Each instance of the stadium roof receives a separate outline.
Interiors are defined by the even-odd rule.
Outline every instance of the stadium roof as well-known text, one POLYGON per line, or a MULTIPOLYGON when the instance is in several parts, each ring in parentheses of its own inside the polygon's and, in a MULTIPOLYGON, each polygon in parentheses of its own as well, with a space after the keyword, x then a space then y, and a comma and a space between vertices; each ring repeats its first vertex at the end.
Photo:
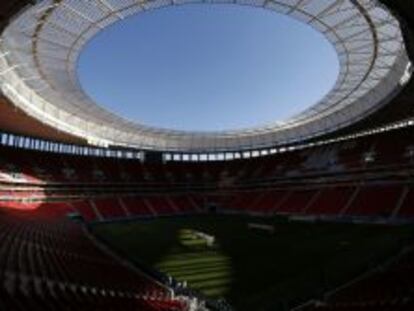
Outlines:
POLYGON ((326 36, 336 49, 340 65, 340 73, 333 89, 318 104, 283 122, 239 131, 205 132, 187 132, 149 127, 145 125, 133 123, 111 113, 96 104, 84 93, 78 81, 76 66, 79 55, 87 42, 106 27, 131 15, 166 6, 190 3, 204 3, 200 1, 161 0, 149 1, 125 0, 92 0, 86 1, 64 0, 44 0, 21 13, 3 32, 0 47, 0 86, 3 93, 18 107, 35 118, 62 131, 87 139, 91 144, 121 146, 168 151, 205 152, 250 149, 289 143, 329 133, 354 123, 372 113, 390 101, 409 78, 408 71, 409 60, 406 51, 399 21, 381 4, 374 0, 263 0, 211 1, 207 3, 232 3, 264 8, 290 16, 308 24, 326 36))

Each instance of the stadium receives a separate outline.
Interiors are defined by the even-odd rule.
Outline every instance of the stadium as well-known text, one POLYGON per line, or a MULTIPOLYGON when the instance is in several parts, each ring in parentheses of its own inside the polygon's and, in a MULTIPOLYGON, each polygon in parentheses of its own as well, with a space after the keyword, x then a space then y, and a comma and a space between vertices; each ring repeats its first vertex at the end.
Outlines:
POLYGON ((7 0, 0 3, 0 311, 47 310, 246 311, 312 311, 387 311, 414 310, 414 108, 414 86, 411 61, 414 57, 414 2, 406 0, 171 0, 7 0), (285 120, 243 129, 208 131, 190 131, 153 126, 129 120, 101 106, 86 93, 79 80, 77 67, 80 56, 87 44, 104 30, 127 18, 163 8, 191 4, 221 4, 262 8, 305 24, 321 34, 333 48, 339 61, 339 73, 333 87, 320 101, 285 120))

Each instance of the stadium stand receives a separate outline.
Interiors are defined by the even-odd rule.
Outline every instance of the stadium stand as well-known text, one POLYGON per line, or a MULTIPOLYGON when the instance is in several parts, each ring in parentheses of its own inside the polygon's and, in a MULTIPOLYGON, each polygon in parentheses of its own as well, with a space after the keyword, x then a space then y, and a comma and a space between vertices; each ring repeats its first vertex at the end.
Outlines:
POLYGON ((124 265, 100 249, 85 233, 81 226, 65 219, 63 215, 74 211, 68 204, 14 204, 0 205, 0 268, 1 278, 0 306, 2 310, 100 310, 104 308, 110 310, 139 310, 158 311, 185 310, 185 303, 171 298, 168 288, 124 265))
POLYGON ((231 162, 194 163, 189 166, 185 163, 174 163, 172 167, 141 163, 137 161, 94 157, 81 158, 72 155, 48 154, 48 162, 54 165, 48 166, 42 163, 44 157, 42 152, 1 147, 0 164, 0 174, 3 200, 39 200, 43 198, 70 199, 86 220, 108 220, 118 218, 126 218, 132 215, 170 215, 193 212, 202 209, 208 201, 215 203, 219 208, 257 213, 304 214, 309 215, 354 216, 388 218, 409 218, 413 213, 409 203, 411 198, 410 170, 412 166, 411 141, 407 138, 414 136, 410 128, 371 137, 356 139, 350 142, 339 143, 302 150, 268 156, 260 163, 256 158, 231 162), (399 142, 394 154, 391 142, 402 135, 408 139, 399 142), (207 193, 212 190, 220 194, 221 199, 216 200, 207 193), (202 197, 197 205, 191 192, 202 197), (215 174, 204 174, 212 167, 215 174), (366 141, 378 141, 374 146, 366 141), (129 172, 128 177, 118 172, 129 172), (200 189, 207 194, 200 193, 200 189))
MULTIPOLYGON (((258 213, 268 213, 317 215, 377 217, 386 219, 410 218, 413 214, 410 202, 412 195, 409 170, 411 166, 410 160, 384 163, 380 160, 378 167, 371 161, 367 167, 346 167, 340 159, 335 165, 334 172, 332 166, 315 169, 305 165, 300 172, 299 165, 289 170, 257 180, 253 171, 257 171, 257 164, 255 159, 244 165, 243 174, 236 170, 236 176, 230 176, 233 182, 223 185, 221 176, 230 177, 225 163, 215 163, 216 177, 208 176, 206 181, 203 172, 208 164, 193 164, 190 173, 185 165, 176 164, 173 171, 158 170, 156 181, 147 175, 132 175, 125 179, 123 175, 111 174, 111 167, 117 166, 122 171, 129 171, 130 160, 125 161, 96 158, 86 158, 82 160, 84 166, 99 167, 98 174, 85 174, 76 157, 49 154, 50 162, 57 164, 50 169, 46 167, 40 171, 27 164, 25 159, 37 160, 43 156, 41 152, 16 150, 2 147, 1 162, 10 164, 1 166, 2 200, 37 201, 47 198, 68 199, 87 220, 107 220, 138 215, 170 215, 193 212, 204 208, 206 201, 217 203, 218 208, 258 213), (221 199, 216 201, 208 195, 197 194, 202 197, 197 205, 191 194, 171 195, 171 189, 182 191, 201 188, 207 190, 212 181, 219 185, 221 199), (26 157, 15 157, 13 153, 27 153, 26 157), (176 173, 181 176, 191 176, 190 178, 174 177, 176 173), (229 198, 222 204, 223 196, 229 198), (82 176, 79 180, 72 176, 82 176), (312 186, 306 181, 312 180, 312 186)), ((325 149, 333 150, 331 146, 306 151, 313 159, 322 154, 326 158, 325 149)), ((279 160, 276 155, 264 163, 264 170, 269 171, 269 166, 278 167, 279 160)), ((358 149, 358 153, 351 155, 363 162, 367 149, 358 149)), ((157 170, 155 166, 151 168, 153 177, 157 170)), ((366 145, 362 139, 354 144, 366 145)), ((335 155, 328 162, 336 162, 335 155)), ((282 153, 281 161, 286 157, 282 153)), ((403 158, 408 156, 403 152, 403 158)), ((304 151, 297 151, 299 155, 304 151)))
POLYGON ((412 250, 401 255, 398 259, 384 267, 378 269, 369 275, 346 286, 328 295, 325 300, 314 302, 311 305, 296 309, 306 311, 316 310, 325 311, 335 311, 358 310, 364 311, 379 310, 392 310, 405 311, 412 310, 414 306, 413 290, 414 286, 413 282, 414 272, 413 259, 414 253, 412 250))
POLYGON ((328 187, 330 188, 323 189, 317 198, 312 202, 310 204, 306 211, 306 214, 321 215, 339 215, 343 211, 346 206, 348 201, 351 196, 355 191, 355 187, 328 187), (332 204, 333 201, 336 204, 332 204))
MULTIPOLYGON (((396 224, 414 221, 414 190, 412 179, 414 164, 414 130, 412 126, 360 137, 318 145, 292 151, 286 149, 275 154, 228 161, 147 163, 143 160, 50 152, 0 146, 0 310, 103 310, 188 311, 187 301, 171 296, 171 289, 153 278, 124 263, 101 248, 99 243, 91 238, 85 228, 88 223, 163 216, 207 213, 212 206, 219 211, 252 214, 297 216, 345 221, 379 221, 396 224), (81 214, 84 223, 69 219, 68 215, 76 219, 81 214)), ((414 310, 414 256, 412 250, 369 276, 301 309, 327 311, 414 310)), ((59 131, 31 118, 12 105, 1 95, 0 108, 0 126, 3 131, 73 144, 87 144, 84 140, 59 131)), ((411 118, 414 114, 412 107, 414 82, 410 81, 404 89, 392 102, 365 119, 335 133, 317 138, 321 141, 411 118)), ((402 20, 409 55, 414 55, 412 36, 414 7, 412 1, 398 0, 383 0, 402 20)), ((0 32, 4 29, 13 17, 28 5, 37 1, 1 1, 0 6, 0 32)))

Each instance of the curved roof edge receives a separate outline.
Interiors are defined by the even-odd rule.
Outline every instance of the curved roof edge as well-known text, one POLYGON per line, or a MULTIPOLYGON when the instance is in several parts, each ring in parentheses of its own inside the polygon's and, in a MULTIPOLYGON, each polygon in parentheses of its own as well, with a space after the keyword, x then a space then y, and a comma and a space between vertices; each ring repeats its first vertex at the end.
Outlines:
POLYGON ((132 123, 110 113, 99 107, 80 89, 75 72, 76 61, 83 46, 98 32, 110 24, 132 14, 136 14, 146 9, 152 9, 171 4, 164 1, 153 1, 127 6, 125 2, 119 2, 119 6, 103 7, 102 3, 59 1, 44 0, 30 8, 10 24, 3 34, 0 49, 0 87, 4 94, 18 107, 34 118, 61 131, 84 138, 91 144, 107 146, 112 145, 168 151, 203 152, 238 150, 267 147, 300 141, 332 132, 361 120, 389 102, 393 96, 401 90, 407 76, 408 60, 399 22, 393 15, 376 1, 337 0, 333 2, 317 0, 301 1, 296 0, 242 1, 238 3, 262 7, 293 16, 324 33, 337 50, 341 65, 341 72, 335 87, 319 104, 286 122, 242 131, 231 131, 212 133, 183 132, 152 128, 132 123))

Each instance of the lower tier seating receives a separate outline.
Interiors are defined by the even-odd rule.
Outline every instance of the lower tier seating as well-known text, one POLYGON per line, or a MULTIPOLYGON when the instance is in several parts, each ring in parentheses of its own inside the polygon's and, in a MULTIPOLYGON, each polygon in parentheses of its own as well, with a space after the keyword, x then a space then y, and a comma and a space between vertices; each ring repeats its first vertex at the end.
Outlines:
POLYGON ((369 186, 361 188, 360 190, 350 205, 346 212, 347 214, 356 215, 379 215, 388 216, 392 214, 396 207, 399 199, 402 193, 403 187, 399 186, 390 185, 386 186, 369 186))
POLYGON ((186 310, 186 305, 183 301, 172 299, 168 288, 139 272, 126 266, 104 251, 88 236, 80 225, 65 218, 65 214, 74 211, 69 204, 52 203, 36 206, 32 205, 30 209, 23 209, 24 204, 18 209, 0 203, 0 310, 116 310, 168 311, 177 310, 186 310))
POLYGON ((414 251, 409 251, 389 266, 384 267, 369 276, 346 287, 329 296, 325 301, 315 303, 312 305, 298 310, 303 311, 409 311, 414 310, 414 251))

